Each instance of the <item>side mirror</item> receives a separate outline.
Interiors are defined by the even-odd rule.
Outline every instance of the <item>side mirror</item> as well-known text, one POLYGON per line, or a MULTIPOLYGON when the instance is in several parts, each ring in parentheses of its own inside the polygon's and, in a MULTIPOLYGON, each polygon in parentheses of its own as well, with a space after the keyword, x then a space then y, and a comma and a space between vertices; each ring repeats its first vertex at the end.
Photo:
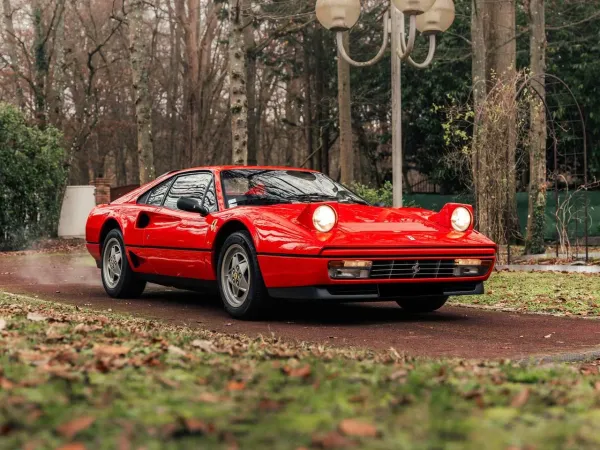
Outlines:
POLYGON ((178 200, 177 205, 178 209, 184 211, 188 212, 197 213, 204 217, 208 216, 210 214, 209 210, 205 207, 201 205, 201 202, 196 199, 185 197, 183 197, 178 200))

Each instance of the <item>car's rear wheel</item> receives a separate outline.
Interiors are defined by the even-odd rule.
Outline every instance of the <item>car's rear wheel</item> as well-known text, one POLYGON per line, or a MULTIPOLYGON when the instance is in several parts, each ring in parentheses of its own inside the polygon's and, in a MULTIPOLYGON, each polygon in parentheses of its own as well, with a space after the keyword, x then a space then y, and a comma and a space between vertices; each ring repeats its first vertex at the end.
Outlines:
POLYGON ((437 297, 415 298, 397 300, 398 305, 404 310, 411 313, 428 313, 436 311, 443 307, 448 301, 449 297, 445 296, 441 296, 437 297))
POLYGON ((259 267, 256 251, 250 235, 244 231, 234 233, 228 237, 222 247, 219 257, 217 268, 219 291, 225 308, 231 316, 241 319, 249 319, 258 317, 269 305, 269 297, 259 267))
POLYGON ((141 296, 146 286, 146 282, 140 280, 130 266, 126 256, 123 238, 121 231, 116 229, 109 232, 104 241, 102 256, 101 272, 103 285, 108 295, 114 298, 122 299, 133 298, 137 298, 141 296))

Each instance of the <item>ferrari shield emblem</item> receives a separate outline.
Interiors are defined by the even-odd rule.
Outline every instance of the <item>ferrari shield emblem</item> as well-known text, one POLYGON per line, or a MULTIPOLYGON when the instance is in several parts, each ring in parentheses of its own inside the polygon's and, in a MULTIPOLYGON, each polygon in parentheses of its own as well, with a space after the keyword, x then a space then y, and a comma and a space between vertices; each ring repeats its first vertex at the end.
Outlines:
POLYGON ((212 232, 216 232, 216 231, 218 227, 218 220, 214 220, 211 225, 210 228, 212 232))

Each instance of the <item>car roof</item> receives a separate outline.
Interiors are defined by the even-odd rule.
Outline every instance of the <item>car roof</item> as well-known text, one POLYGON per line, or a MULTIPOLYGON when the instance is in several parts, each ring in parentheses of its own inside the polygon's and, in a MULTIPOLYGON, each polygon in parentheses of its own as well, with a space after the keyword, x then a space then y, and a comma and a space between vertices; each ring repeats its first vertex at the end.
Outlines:
POLYGON ((216 172, 226 171, 231 170, 281 170, 292 171, 315 172, 319 172, 311 169, 280 166, 254 166, 232 165, 228 165, 224 166, 209 166, 189 168, 171 172, 168 175, 179 173, 184 173, 186 172, 208 170, 216 172))

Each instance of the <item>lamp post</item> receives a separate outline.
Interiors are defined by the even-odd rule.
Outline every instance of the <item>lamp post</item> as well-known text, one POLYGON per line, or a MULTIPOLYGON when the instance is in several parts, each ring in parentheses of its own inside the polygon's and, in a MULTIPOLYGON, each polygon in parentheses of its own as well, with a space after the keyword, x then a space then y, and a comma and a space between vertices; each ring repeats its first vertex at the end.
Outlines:
POLYGON ((364 67, 376 64, 383 58, 391 37, 392 55, 392 154, 394 207, 402 207, 403 174, 402 169, 402 129, 401 62, 405 61, 415 68, 424 69, 430 65, 435 55, 437 35, 447 30, 455 19, 455 9, 453 0, 391 0, 390 8, 384 16, 384 35, 382 47, 373 59, 363 62, 357 62, 350 57, 343 44, 343 33, 354 27, 360 18, 361 6, 360 0, 318 0, 316 4, 316 15, 322 26, 337 33, 337 46, 340 54, 351 66, 364 67), (420 63, 413 60, 411 56, 415 45, 417 30, 429 40, 429 51, 425 60, 420 63), (406 20, 408 16, 408 37, 406 33, 406 20))

